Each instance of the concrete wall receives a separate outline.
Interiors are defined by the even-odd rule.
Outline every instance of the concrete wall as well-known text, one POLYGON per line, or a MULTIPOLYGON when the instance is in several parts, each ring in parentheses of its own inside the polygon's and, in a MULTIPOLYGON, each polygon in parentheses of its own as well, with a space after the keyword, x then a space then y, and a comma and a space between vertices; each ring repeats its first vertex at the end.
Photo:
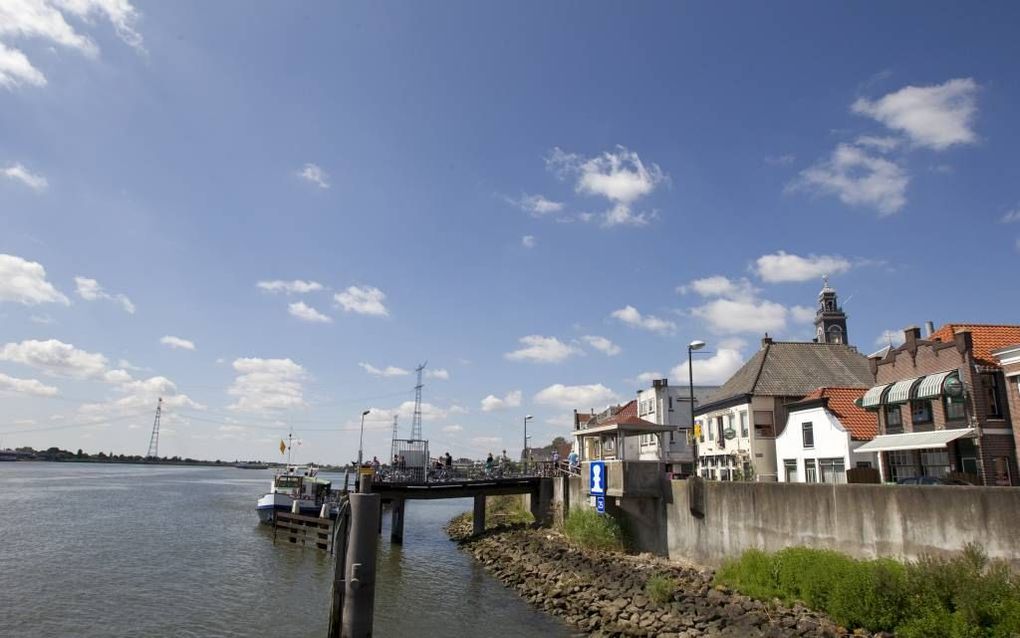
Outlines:
POLYGON ((1009 560, 1015 568, 1020 568, 1020 488, 865 485, 823 485, 703 481, 705 514, 700 518, 690 512, 689 481, 671 481, 669 498, 664 499, 668 555, 713 567, 751 548, 773 551, 794 545, 836 550, 862 559, 883 556, 914 560, 922 554, 957 554, 969 541, 981 544, 991 557, 1009 560))

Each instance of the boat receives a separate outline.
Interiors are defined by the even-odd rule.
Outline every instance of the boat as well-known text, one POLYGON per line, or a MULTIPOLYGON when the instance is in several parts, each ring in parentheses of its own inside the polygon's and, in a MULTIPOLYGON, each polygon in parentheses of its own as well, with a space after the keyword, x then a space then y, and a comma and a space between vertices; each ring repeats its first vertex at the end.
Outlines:
POLYGON ((317 477, 318 471, 314 466, 301 467, 288 465, 285 469, 277 473, 272 480, 270 492, 258 499, 257 510, 260 522, 269 525, 273 524, 277 512, 293 512, 296 502, 298 512, 303 515, 320 516, 324 504, 331 518, 336 516, 336 506, 330 501, 331 481, 317 477))

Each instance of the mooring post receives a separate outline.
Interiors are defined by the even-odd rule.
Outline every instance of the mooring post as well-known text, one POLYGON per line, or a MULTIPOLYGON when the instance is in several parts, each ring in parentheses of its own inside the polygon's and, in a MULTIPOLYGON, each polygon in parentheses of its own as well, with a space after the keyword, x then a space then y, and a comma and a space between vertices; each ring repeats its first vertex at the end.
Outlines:
POLYGON ((486 496, 483 494, 474 495, 473 520, 473 535, 479 535, 483 533, 485 529, 486 503, 486 496))
POLYGON ((398 498, 391 501, 391 543, 398 544, 402 544, 403 540, 405 499, 398 498))
POLYGON ((376 532, 375 527, 381 507, 381 498, 380 494, 360 493, 351 496, 351 527, 347 555, 346 586, 343 612, 341 638, 370 638, 372 634, 374 609, 374 599, 376 564, 376 532))

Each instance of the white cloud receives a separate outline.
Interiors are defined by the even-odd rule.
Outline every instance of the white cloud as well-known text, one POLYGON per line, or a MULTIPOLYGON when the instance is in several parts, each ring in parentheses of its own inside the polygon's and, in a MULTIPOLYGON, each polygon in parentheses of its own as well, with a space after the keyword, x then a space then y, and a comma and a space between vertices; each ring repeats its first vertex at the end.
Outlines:
POLYGON ((444 433, 458 433, 463 431, 465 429, 459 425, 449 425, 444 427, 440 429, 444 433))
POLYGON ((179 392, 176 385, 166 377, 156 376, 143 380, 134 380, 119 384, 117 390, 124 395, 120 398, 99 403, 83 404, 78 411, 81 416, 96 420, 108 417, 112 414, 148 414, 148 410, 154 410, 158 400, 161 398, 164 411, 159 434, 165 433, 162 424, 182 423, 186 420, 173 413, 174 408, 206 409, 204 405, 197 403, 185 394, 179 392))
POLYGON ((270 281, 261 281, 256 284, 257 287, 265 291, 273 293, 282 292, 288 294, 296 293, 301 294, 318 291, 324 288, 322 284, 313 281, 295 280, 290 281, 276 280, 270 281))
POLYGON ((502 437, 488 436, 480 436, 471 438, 471 443, 475 446, 487 447, 500 446, 503 441, 502 437))
MULTIPOLYGON (((91 38, 76 31, 66 19, 65 14, 71 15, 87 26, 93 25, 95 16, 103 17, 111 22, 121 40, 136 49, 144 52, 142 37, 134 27, 140 15, 128 0, 4 0, 0 5, 0 38, 9 37, 40 40, 74 50, 92 59, 99 56, 99 48, 91 38)), ((11 88, 24 84, 36 86, 46 86, 46 79, 42 72, 35 68, 21 50, 9 48, 0 42, 0 86, 11 88)))
POLYGON ((809 307, 796 305, 789 308, 790 318, 797 323, 812 323, 816 317, 816 309, 809 307))
POLYGON ((434 379, 443 380, 449 380, 450 376, 449 372, 445 369, 438 368, 436 369, 426 369, 425 373, 425 377, 434 379))
POLYGON ((58 395, 58 389, 52 386, 46 385, 35 379, 24 379, 12 377, 0 372, 0 391, 4 391, 35 396, 46 397, 58 395))
POLYGON ((522 246, 526 248, 534 248, 536 244, 536 240, 534 236, 530 235, 526 235, 522 237, 521 242, 522 246))
POLYGON ((373 316, 389 316, 389 311, 383 303, 387 295, 377 288, 369 286, 350 286, 344 291, 334 295, 335 301, 343 307, 344 311, 373 316))
POLYGON ((972 78, 957 78, 935 86, 908 86, 874 101, 864 98, 857 99, 851 107, 853 112, 873 118, 891 129, 905 133, 915 145, 940 151, 957 144, 970 144, 976 142, 977 137, 971 127, 977 110, 976 97, 979 86, 972 78))
POLYGON ((537 393, 534 398, 536 403, 566 409, 588 410, 592 408, 599 410, 614 401, 618 400, 618 395, 609 388, 601 384, 567 386, 562 384, 555 384, 547 387, 537 393))
POLYGON ((716 333, 729 334, 746 332, 757 333, 782 330, 786 326, 787 310, 783 305, 765 300, 748 300, 716 299, 692 310, 692 314, 705 321, 709 329, 716 333))
POLYGON ((717 275, 693 280, 689 284, 680 287, 678 291, 684 293, 692 291, 704 297, 747 298, 753 297, 756 292, 750 281, 745 278, 737 280, 732 280, 724 276, 717 275))
POLYGON ((637 385, 649 385, 652 381, 663 378, 662 372, 652 371, 639 373, 633 380, 637 385))
MULTIPOLYGON (((409 400, 402 403, 395 408, 386 408, 370 407, 370 419, 377 422, 391 423, 394 415, 399 415, 400 420, 410 422, 413 416, 415 403, 409 400)), ((434 421, 446 419, 453 413, 463 413, 455 405, 448 410, 427 402, 422 402, 421 407, 423 421, 434 421)))
MULTIPOLYGON (((14 163, 0 171, 6 177, 13 180, 19 181, 33 190, 40 192, 46 190, 48 186, 48 181, 44 176, 30 172, 29 170, 20 163, 14 163)), ((0 85, 3 85, 4 70, 3 66, 4 62, 3 46, 0 42, 0 85)))
POLYGON ((327 173, 320 167, 313 163, 306 163, 302 169, 298 172, 298 176, 308 182, 313 184, 322 189, 326 189, 330 188, 329 177, 327 173))
POLYGON ((854 144, 861 147, 872 148, 880 152, 887 153, 896 149, 900 146, 901 142, 900 138, 891 137, 869 136, 860 136, 855 140, 854 144))
POLYGON ((518 199, 507 198, 509 202, 535 217, 539 217, 553 213, 557 213, 563 210, 564 206, 563 202, 558 202, 550 200, 539 194, 533 195, 524 194, 518 199))
POLYGON ((233 368, 239 374, 227 393, 237 399, 229 409, 248 412, 254 412, 303 407, 305 404, 302 383, 306 375, 304 368, 290 359, 238 358, 233 363, 233 368))
POLYGON ((904 342, 904 332, 901 330, 885 330, 875 339, 875 344, 882 347, 891 345, 896 348, 904 342))
POLYGON ((178 349, 195 350, 195 345, 192 341, 174 336, 167 335, 160 339, 160 343, 174 349, 178 349))
POLYGON ((523 396, 521 390, 514 390, 509 392, 502 398, 496 396, 491 394, 481 400, 481 410, 484 412, 490 412, 519 407, 523 396))
POLYGON ((44 341, 28 340, 17 343, 6 343, 0 351, 0 360, 23 364, 43 371, 51 375, 85 379, 101 377, 106 370, 107 358, 101 354, 87 352, 55 339, 51 339, 44 341))
MULTIPOLYGON (((694 357, 693 362, 693 373, 695 385, 721 385, 727 380, 742 366, 744 362, 739 350, 720 346, 711 357, 694 357)), ((683 361, 672 369, 671 374, 674 378, 686 380, 689 378, 688 361, 683 361)))
POLYGON ((126 370, 120 369, 116 369, 114 370, 109 370, 103 374, 103 380, 112 384, 122 384, 130 382, 134 379, 132 377, 126 370))
POLYGON ((582 354, 581 350, 572 345, 566 344, 554 337, 547 337, 539 335, 529 335, 519 338, 519 342, 523 347, 517 350, 504 354, 506 359, 514 361, 527 361, 543 363, 555 363, 563 361, 573 355, 582 354))
POLYGON ((289 304, 288 309, 289 314, 305 322, 320 323, 331 323, 333 319, 310 306, 300 301, 289 304))
POLYGON ((585 335, 581 339, 590 346, 603 353, 609 356, 614 356, 622 352, 622 349, 607 338, 601 336, 589 335, 585 335))
POLYGON ((884 215, 894 214, 906 204, 905 192, 910 180, 903 168, 891 160, 869 154, 862 148, 847 144, 839 144, 830 158, 802 171, 797 179, 788 185, 788 190, 804 190, 837 196, 843 203, 853 206, 862 206, 874 208, 884 215))
POLYGON ((810 255, 804 257, 781 250, 774 254, 763 255, 756 260, 756 273, 763 281, 771 283, 808 281, 814 279, 820 279, 824 276, 842 273, 850 269, 852 265, 848 260, 840 256, 822 255, 810 255))
POLYGON ((608 199, 612 206, 603 216, 603 226, 630 225, 645 225, 651 217, 646 213, 635 213, 632 206, 636 201, 652 193, 660 185, 670 180, 657 164, 646 165, 637 154, 622 146, 617 146, 614 151, 588 158, 572 153, 567 153, 556 147, 546 159, 547 167, 561 177, 576 176, 575 191, 581 194, 600 196, 608 199))
POLYGON ((394 366, 388 366, 382 369, 376 367, 370 364, 364 362, 360 362, 357 364, 369 374, 373 376, 384 377, 392 377, 405 376, 410 374, 410 371, 394 366))
POLYGON ((1018 208, 1005 213, 1001 219, 1001 223, 1009 223, 1020 222, 1020 208, 1018 208))
POLYGON ((51 283, 46 280, 46 272, 42 265, 36 262, 32 262, 16 256, 7 254, 0 254, 0 302, 5 301, 19 303, 25 305, 34 305, 42 303, 61 303, 69 306, 69 299, 57 290, 51 283))
POLYGON ((76 291, 79 296, 86 301, 105 300, 113 301, 121 306, 124 310, 130 314, 134 314, 136 309, 134 305, 126 295, 122 294, 110 294, 104 290, 97 280, 79 276, 74 277, 76 285, 76 291))
POLYGON ((671 333, 676 330, 676 324, 671 321, 662 319, 652 315, 643 315, 633 306, 628 305, 623 308, 616 310, 611 313, 612 317, 630 326, 641 329, 662 334, 671 333))

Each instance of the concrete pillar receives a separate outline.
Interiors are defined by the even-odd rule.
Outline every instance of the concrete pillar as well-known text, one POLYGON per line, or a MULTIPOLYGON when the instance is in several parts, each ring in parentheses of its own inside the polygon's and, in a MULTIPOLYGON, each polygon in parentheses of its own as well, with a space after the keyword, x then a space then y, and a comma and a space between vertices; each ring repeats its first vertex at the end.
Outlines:
POLYGON ((551 523, 551 505, 553 498, 553 478, 542 478, 538 480, 538 486, 530 494, 530 509, 537 526, 548 527, 551 523))
POLYGON ((391 543, 396 544, 402 544, 404 531, 404 517, 405 499, 396 499, 391 502, 391 543))
POLYGON ((474 495, 473 520, 473 535, 479 535, 483 533, 485 529, 486 505, 486 495, 474 495))
POLYGON ((381 498, 379 494, 360 493, 351 495, 351 530, 347 553, 346 588, 344 597, 341 638, 368 638, 372 636, 376 566, 376 545, 377 541, 375 527, 381 507, 381 498))

